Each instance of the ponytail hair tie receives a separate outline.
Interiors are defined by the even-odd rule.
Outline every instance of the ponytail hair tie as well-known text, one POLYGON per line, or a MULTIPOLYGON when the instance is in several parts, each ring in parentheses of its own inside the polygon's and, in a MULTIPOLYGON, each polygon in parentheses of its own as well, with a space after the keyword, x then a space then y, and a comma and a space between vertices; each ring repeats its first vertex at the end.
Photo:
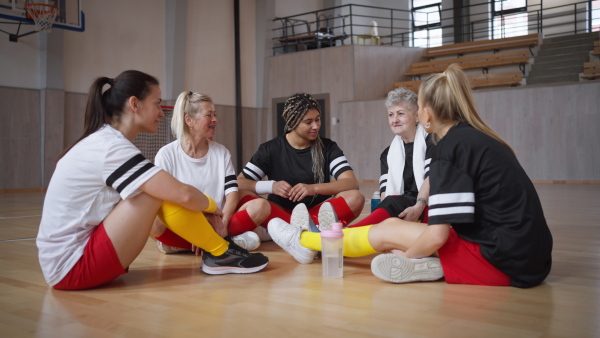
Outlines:
POLYGON ((112 78, 108 78, 108 84, 112 86, 114 85, 114 79, 112 78))

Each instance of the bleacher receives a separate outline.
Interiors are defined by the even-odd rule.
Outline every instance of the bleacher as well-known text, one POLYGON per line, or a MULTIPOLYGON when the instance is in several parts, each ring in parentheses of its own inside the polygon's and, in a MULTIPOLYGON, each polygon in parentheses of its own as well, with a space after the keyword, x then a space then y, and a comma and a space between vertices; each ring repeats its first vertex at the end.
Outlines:
POLYGON ((594 49, 590 53, 590 62, 585 62, 583 65, 583 72, 579 76, 581 81, 594 80, 600 80, 600 60, 600 44, 600 40, 596 40, 594 43, 594 49))
POLYGON ((508 86, 517 86, 524 83, 523 78, 527 71, 527 65, 533 63, 533 57, 535 53, 535 47, 539 45, 541 37, 538 33, 524 36, 501 39, 468 42, 430 48, 421 56, 429 61, 413 63, 409 71, 403 75, 414 78, 410 81, 403 81, 394 83, 394 89, 401 85, 417 92, 422 78, 430 74, 442 72, 452 63, 459 64, 467 74, 473 88, 508 86))

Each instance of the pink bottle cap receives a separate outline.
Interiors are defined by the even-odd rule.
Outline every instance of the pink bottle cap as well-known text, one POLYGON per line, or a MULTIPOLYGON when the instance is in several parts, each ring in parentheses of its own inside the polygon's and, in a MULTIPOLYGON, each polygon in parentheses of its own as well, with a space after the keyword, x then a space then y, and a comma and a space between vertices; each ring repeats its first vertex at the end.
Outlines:
POLYGON ((339 238, 343 237, 343 233, 342 228, 343 228, 343 224, 339 222, 334 222, 331 224, 333 228, 329 229, 325 229, 321 230, 321 237, 332 238, 339 238))

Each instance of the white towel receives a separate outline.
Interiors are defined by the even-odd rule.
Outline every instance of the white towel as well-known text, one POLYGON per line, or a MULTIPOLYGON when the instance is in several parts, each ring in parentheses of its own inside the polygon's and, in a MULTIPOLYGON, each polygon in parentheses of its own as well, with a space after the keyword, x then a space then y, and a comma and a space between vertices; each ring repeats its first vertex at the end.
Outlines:
MULTIPOLYGON (((402 195, 404 191, 403 172, 405 164, 405 153, 404 144, 400 136, 395 136, 392 142, 387 155, 388 173, 386 192, 386 196, 395 195, 402 195)), ((419 123, 415 136, 413 148, 413 171, 416 184, 419 191, 424 181, 425 167, 425 159, 427 147, 426 142, 427 133, 419 123)))

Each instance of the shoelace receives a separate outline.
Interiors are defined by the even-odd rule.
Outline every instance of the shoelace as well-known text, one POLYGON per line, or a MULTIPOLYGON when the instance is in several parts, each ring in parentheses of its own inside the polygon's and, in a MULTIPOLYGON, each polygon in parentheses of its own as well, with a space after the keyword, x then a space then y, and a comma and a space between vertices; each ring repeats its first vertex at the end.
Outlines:
POLYGON ((290 246, 292 243, 293 238, 294 238, 296 233, 302 229, 291 226, 286 226, 284 230, 284 234, 286 239, 286 245, 290 246))

